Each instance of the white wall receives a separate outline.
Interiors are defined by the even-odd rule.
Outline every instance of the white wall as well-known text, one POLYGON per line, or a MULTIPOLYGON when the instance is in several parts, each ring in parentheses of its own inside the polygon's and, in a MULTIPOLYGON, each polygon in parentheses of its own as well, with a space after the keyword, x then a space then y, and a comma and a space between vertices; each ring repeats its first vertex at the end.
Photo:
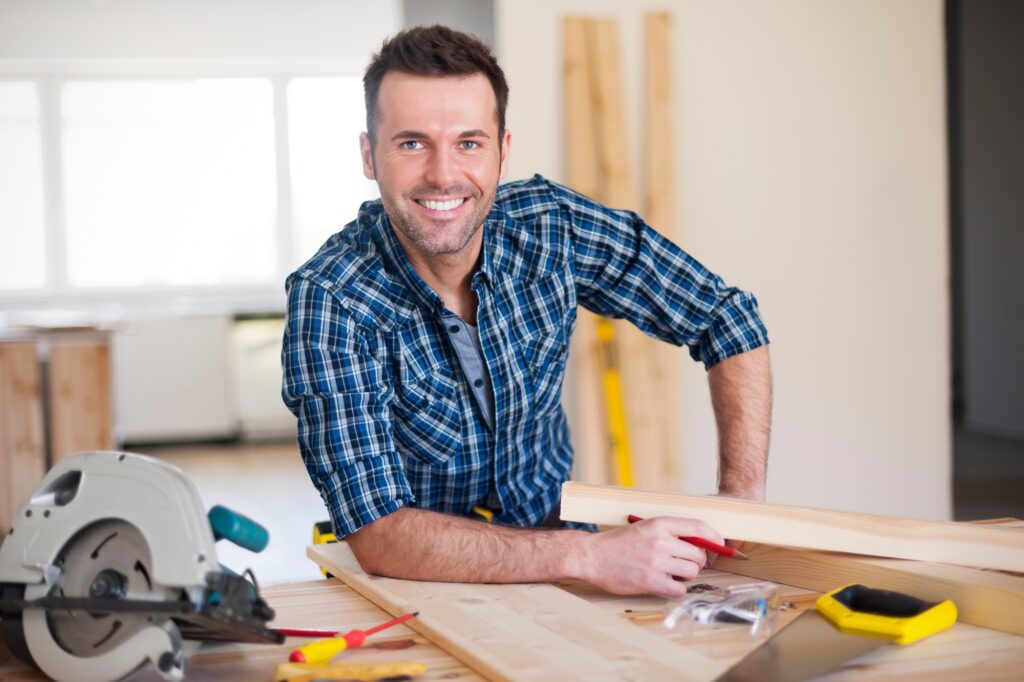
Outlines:
MULTIPOLYGON (((512 88, 508 122, 513 137, 510 178, 537 173, 564 180, 561 93, 560 19, 567 14, 611 15, 620 21, 629 113, 635 129, 640 115, 643 11, 670 8, 675 19, 674 69, 678 116, 676 135, 682 245, 729 282, 756 292, 771 336, 777 398, 767 499, 775 502, 927 518, 950 518, 949 321, 943 8, 941 0, 787 0, 734 2, 575 0, 498 0, 496 14, 498 51, 512 88)), ((703 368, 694 363, 686 371, 684 415, 687 493, 714 491, 716 438, 703 368)), ((640 149, 637 128, 630 143, 640 149)))
POLYGON ((0 60, 11 59, 203 58, 318 58, 356 55, 364 62, 387 34, 402 26, 401 6, 398 0, 288 0, 43 0, 1 0, 0 5, 0 60))

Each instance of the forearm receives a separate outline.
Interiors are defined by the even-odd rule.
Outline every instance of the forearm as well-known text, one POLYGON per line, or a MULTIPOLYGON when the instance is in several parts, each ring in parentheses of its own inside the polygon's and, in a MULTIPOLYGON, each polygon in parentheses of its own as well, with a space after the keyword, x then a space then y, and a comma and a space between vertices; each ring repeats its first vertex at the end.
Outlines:
POLYGON ((497 583, 554 581, 578 576, 584 539, 590 534, 581 531, 525 529, 497 526, 465 518, 418 509, 404 508, 375 521, 347 538, 362 567, 369 573, 407 579, 452 582, 497 583))
POLYGON ((709 383, 719 436, 719 493, 762 500, 764 496, 772 410, 772 387, 768 347, 763 345, 757 349, 728 358, 709 370, 709 383))

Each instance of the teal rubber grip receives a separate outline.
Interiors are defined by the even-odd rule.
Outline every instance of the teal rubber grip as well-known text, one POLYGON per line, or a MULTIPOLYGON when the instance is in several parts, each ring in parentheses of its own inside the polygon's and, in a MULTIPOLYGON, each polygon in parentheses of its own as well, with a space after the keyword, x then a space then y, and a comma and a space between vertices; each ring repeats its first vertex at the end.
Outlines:
POLYGON ((269 543, 269 533, 262 525, 243 515, 233 511, 221 505, 216 505, 208 511, 208 517, 214 536, 215 540, 226 539, 239 546, 254 552, 262 552, 269 543))

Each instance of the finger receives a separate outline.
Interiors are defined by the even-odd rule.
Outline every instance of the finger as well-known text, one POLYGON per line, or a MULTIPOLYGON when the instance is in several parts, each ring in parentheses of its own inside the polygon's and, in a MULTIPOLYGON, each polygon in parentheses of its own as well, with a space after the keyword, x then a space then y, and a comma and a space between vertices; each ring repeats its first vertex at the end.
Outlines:
POLYGON ((683 580, 667 574, 663 574, 663 576, 658 578, 653 585, 652 593, 667 598, 681 598, 687 594, 687 588, 683 580))
POLYGON ((658 530, 677 536, 697 536, 721 545, 725 540, 720 533, 701 520, 670 517, 658 517, 649 521, 656 521, 658 530))
POLYGON ((667 572, 672 576, 678 579, 685 580, 691 580, 695 578, 701 569, 701 565, 685 559, 673 558, 667 563, 666 568, 667 572))
POLYGON ((671 548, 671 557, 689 561, 701 567, 706 566, 708 559, 708 554, 705 550, 694 545, 679 538, 675 538, 671 548))

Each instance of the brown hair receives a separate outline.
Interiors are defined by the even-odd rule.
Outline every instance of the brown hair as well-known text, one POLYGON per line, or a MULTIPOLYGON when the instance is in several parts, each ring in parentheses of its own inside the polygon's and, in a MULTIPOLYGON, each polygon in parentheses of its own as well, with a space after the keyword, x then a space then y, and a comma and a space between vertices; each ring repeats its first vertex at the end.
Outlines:
POLYGON ((496 100, 496 114, 500 145, 505 127, 505 114, 509 89, 503 72, 490 49, 475 36, 440 25, 417 27, 405 30, 384 41, 379 52, 375 54, 363 77, 367 131, 371 144, 375 142, 375 129, 378 91, 384 77, 390 70, 413 75, 448 76, 468 76, 480 72, 490 81, 496 100))

